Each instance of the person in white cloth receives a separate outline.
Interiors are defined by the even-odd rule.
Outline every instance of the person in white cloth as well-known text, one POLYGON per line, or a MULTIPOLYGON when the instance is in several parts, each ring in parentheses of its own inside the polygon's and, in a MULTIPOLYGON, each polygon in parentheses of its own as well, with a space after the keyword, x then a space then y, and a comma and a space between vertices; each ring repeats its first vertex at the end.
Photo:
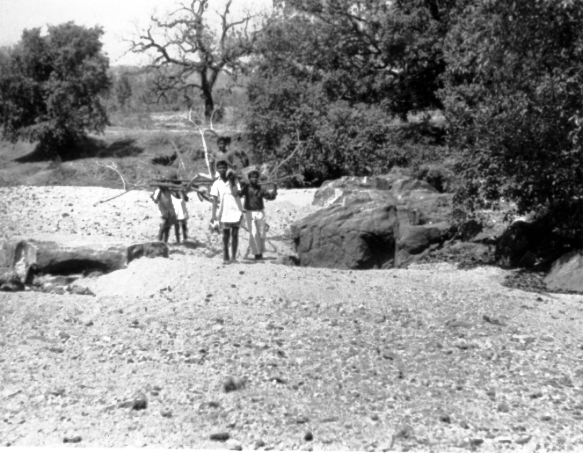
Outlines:
POLYGON ((216 167, 220 177, 214 182, 211 188, 210 194, 212 198, 212 204, 211 225, 218 221, 223 234, 223 264, 228 264, 232 262, 236 262, 239 238, 239 229, 243 214, 243 209, 241 199, 239 195, 241 188, 234 171, 228 168, 227 161, 221 157, 216 163, 216 167))
POLYGON ((171 199, 174 210, 176 214, 176 222, 174 226, 175 230, 176 240, 177 244, 181 242, 180 237, 180 230, 182 230, 182 243, 188 239, 188 231, 187 222, 189 217, 187 208, 186 203, 189 199, 185 191, 181 190, 171 190, 171 199))

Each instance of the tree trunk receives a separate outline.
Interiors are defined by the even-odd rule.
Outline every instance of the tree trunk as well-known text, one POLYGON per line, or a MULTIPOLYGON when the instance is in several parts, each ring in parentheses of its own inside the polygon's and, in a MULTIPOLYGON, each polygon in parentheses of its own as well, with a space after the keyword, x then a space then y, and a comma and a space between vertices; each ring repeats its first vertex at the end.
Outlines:
POLYGON ((201 75, 201 88, 202 92, 201 97, 203 98, 205 107, 204 112, 206 121, 210 121, 214 108, 214 103, 212 89, 212 85, 206 76, 203 72, 201 75))

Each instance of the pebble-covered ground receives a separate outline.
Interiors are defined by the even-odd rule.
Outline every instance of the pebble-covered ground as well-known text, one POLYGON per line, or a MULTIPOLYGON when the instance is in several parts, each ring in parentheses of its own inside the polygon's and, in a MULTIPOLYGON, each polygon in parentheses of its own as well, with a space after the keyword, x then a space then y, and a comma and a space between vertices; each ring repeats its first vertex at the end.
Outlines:
MULTIPOLYGON (((126 269, 99 277, 80 279, 96 296, 61 295, 36 292, 0 293, 0 446, 59 446, 67 443, 87 447, 129 447, 400 451, 482 451, 503 450, 552 451, 583 450, 583 296, 527 292, 502 286, 508 272, 490 266, 462 270, 451 264, 424 264, 401 270, 342 271, 281 266, 275 260, 285 247, 285 229, 292 220, 310 211, 308 193, 283 192, 279 200, 269 204, 274 245, 263 264, 245 262, 223 267, 203 229, 205 214, 192 204, 192 232, 202 245, 194 247, 172 245, 170 258, 137 259, 126 269)), ((98 239, 129 243, 152 238, 157 221, 145 193, 129 194, 91 209, 95 201, 117 192, 104 189, 34 188, 0 189, 0 217, 5 236, 34 234, 88 241, 88 233, 98 239)))

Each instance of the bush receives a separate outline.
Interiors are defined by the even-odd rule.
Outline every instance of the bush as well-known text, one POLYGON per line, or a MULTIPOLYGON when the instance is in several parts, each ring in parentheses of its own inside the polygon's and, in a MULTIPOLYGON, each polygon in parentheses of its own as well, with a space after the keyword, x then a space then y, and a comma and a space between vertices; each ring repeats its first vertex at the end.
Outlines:
POLYGON ((25 30, 19 43, 12 51, 0 74, 0 121, 3 136, 13 142, 23 139, 31 142, 40 141, 42 150, 47 154, 58 154, 67 158, 75 158, 76 143, 90 131, 103 132, 108 121, 105 109, 101 103, 101 97, 108 94, 111 84, 107 71, 110 61, 101 53, 102 45, 100 39, 103 32, 99 27, 88 29, 69 22, 58 26, 50 26, 46 35, 42 37, 40 29, 25 30))

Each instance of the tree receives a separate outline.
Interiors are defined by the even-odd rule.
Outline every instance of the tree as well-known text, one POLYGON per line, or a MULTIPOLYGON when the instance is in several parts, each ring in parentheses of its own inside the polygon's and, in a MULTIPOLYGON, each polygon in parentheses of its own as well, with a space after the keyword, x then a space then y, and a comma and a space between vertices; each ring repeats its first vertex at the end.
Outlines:
POLYGON ((217 33, 208 14, 209 0, 193 0, 188 4, 184 4, 164 20, 155 16, 151 16, 151 26, 140 34, 138 40, 132 43, 132 51, 138 53, 147 53, 153 55, 152 66, 158 69, 158 76, 154 87, 161 97, 168 92, 178 90, 191 97, 195 92, 199 92, 204 102, 206 119, 211 118, 215 105, 213 89, 220 73, 224 72, 234 77, 245 68, 245 58, 253 53, 253 45, 259 30, 254 26, 257 16, 247 13, 240 19, 232 19, 231 8, 232 0, 227 0, 222 12, 217 12, 219 21, 217 33))
POLYGON ((493 0, 468 7, 448 38, 446 60, 448 64, 442 96, 445 104, 450 143, 459 153, 460 186, 456 198, 460 213, 471 216, 484 207, 496 207, 501 197, 516 203, 517 213, 533 213, 565 231, 580 231, 583 218, 583 84, 583 9, 578 2, 567 0, 516 0, 512 2, 493 0))
POLYGON ((270 153, 281 158, 295 148, 293 144, 299 137, 304 142, 302 155, 297 154, 297 161, 310 166, 318 179, 336 177, 346 174, 366 174, 372 170, 382 172, 405 157, 395 149, 395 141, 400 140, 387 126, 397 117, 406 121, 408 113, 443 106, 437 94, 445 68, 442 45, 459 1, 416 0, 389 2, 382 0, 291 0, 266 25, 257 46, 259 54, 248 90, 249 97, 248 122, 251 140, 256 150, 266 158, 270 153), (344 137, 339 143, 333 137, 344 137))
POLYGON ((123 111, 127 108, 132 95, 132 88, 127 74, 122 74, 117 81, 115 87, 115 92, 118 104, 123 111))
POLYGON ((10 53, 5 69, 0 76, 0 117, 2 136, 13 142, 18 140, 39 141, 44 150, 63 154, 70 150, 70 145, 81 140, 89 131, 102 132, 108 122, 105 109, 99 99, 108 93, 111 82, 107 75, 108 59, 101 53, 102 45, 100 41, 103 31, 98 27, 88 29, 69 22, 61 25, 49 27, 46 36, 41 36, 40 29, 25 30, 20 41, 10 53))

